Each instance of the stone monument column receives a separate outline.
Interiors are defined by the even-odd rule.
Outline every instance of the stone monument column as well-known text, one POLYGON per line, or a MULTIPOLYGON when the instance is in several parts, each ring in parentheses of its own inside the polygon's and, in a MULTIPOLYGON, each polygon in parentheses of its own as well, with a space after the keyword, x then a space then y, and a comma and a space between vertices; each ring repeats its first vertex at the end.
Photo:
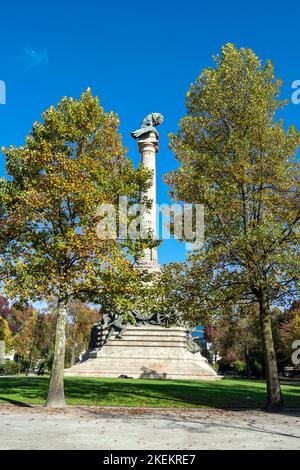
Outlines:
MULTIPOLYGON (((157 219, 156 196, 156 155, 158 152, 158 136, 154 132, 150 132, 138 138, 138 147, 141 158, 141 162, 146 169, 151 171, 152 174, 151 179, 151 184, 145 192, 141 192, 141 217, 142 221, 141 223, 142 237, 148 236, 156 240, 157 238, 157 219), (151 208, 147 208, 143 203, 144 200, 151 201, 151 208)), ((137 261, 137 267, 140 269, 144 269, 150 272, 156 272, 161 271, 158 262, 157 247, 145 249, 141 257, 137 261)))
MULTIPOLYGON (((156 127, 163 122, 163 116, 158 113, 151 113, 143 121, 140 129, 134 131, 131 135, 138 141, 138 148, 141 158, 141 162, 146 169, 150 170, 152 174, 151 179, 151 184, 145 192, 141 192, 140 203, 141 201, 141 228, 142 238, 152 237, 153 241, 157 239, 157 219, 156 196, 156 155, 158 152, 158 146, 159 136, 156 127), (146 207, 143 203, 145 199, 151 203, 151 208, 146 207)), ((159 272, 160 268, 158 262, 157 247, 146 248, 137 261, 137 268, 149 272, 159 272)))

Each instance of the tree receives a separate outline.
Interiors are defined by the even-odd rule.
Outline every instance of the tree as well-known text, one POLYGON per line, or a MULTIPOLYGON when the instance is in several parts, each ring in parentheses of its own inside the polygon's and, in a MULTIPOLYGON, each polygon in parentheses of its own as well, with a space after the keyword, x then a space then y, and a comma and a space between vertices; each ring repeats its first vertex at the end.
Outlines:
POLYGON ((29 305, 22 308, 18 308, 18 306, 14 304, 10 305, 8 300, 4 297, 0 295, 0 316, 6 320, 7 320, 8 324, 13 336, 19 332, 20 332, 24 324, 31 314, 33 309, 32 306, 29 305))
POLYGON ((5 346, 5 350, 8 351, 12 350, 13 343, 13 339, 12 334, 9 327, 8 323, 5 319, 0 316, 0 341, 3 341, 5 346))
POLYGON ((11 312, 11 309, 8 301, 5 297, 1 296, 0 297, 0 313, 1 317, 7 319, 7 316, 8 318, 11 312))
POLYGON ((91 308, 87 305, 79 301, 73 301, 68 308, 68 318, 66 334, 66 353, 70 361, 70 366, 74 365, 76 360, 82 352, 88 348, 91 332, 92 325, 99 319, 99 311, 94 308, 91 308))
MULTIPOLYGON (((32 310, 31 314, 23 326, 20 332, 15 336, 14 343, 15 351, 19 357, 26 361, 27 365, 26 364, 27 375, 39 361, 45 361, 48 359, 49 349, 49 341, 45 347, 45 344, 48 338, 48 331, 46 327, 46 315, 43 314, 35 310, 32 310)), ((51 337, 49 339, 51 342, 51 337)))
POLYGON ((70 301, 81 297, 83 292, 102 291, 101 278, 106 269, 127 270, 130 263, 117 239, 97 236, 97 225, 101 219, 97 211, 101 204, 117 206, 120 195, 126 196, 135 204, 138 200, 140 190, 149 178, 143 170, 134 170, 132 163, 125 155, 118 129, 119 120, 114 113, 105 113, 89 89, 79 99, 63 98, 56 108, 52 106, 42 115, 43 122, 35 122, 24 146, 18 148, 12 147, 3 150, 7 160, 6 170, 11 179, 1 183, 0 189, 2 213, 0 220, 0 240, 2 253, 1 272, 8 297, 37 300, 46 299, 50 296, 56 298, 57 315, 54 354, 47 404, 50 408, 65 406, 63 379, 65 352, 65 331, 70 301))
POLYGON ((202 308, 223 314, 226 309, 239 303, 254 302, 259 303, 261 330, 264 343, 267 386, 267 407, 279 410, 283 404, 275 355, 271 321, 271 306, 291 301, 299 292, 299 223, 300 219, 299 166, 296 156, 300 141, 300 134, 292 127, 285 131, 282 121, 276 122, 276 111, 285 104, 278 99, 281 82, 275 79, 273 64, 268 60, 264 65, 251 49, 237 49, 229 43, 215 59, 215 68, 205 69, 189 90, 186 101, 187 115, 181 119, 178 134, 171 137, 171 148, 180 163, 179 169, 170 173, 166 178, 175 200, 203 204, 205 208, 205 242, 203 248, 191 256, 187 284, 191 290, 190 296, 202 303, 202 308))
POLYGON ((205 325, 205 335, 206 339, 210 344, 210 351, 216 356, 220 356, 220 370, 224 367, 225 372, 236 360, 243 361, 246 365, 247 376, 251 375, 254 362, 258 360, 262 363, 261 342, 259 327, 259 316, 256 307, 251 305, 234 310, 231 315, 223 315, 215 319, 212 324, 205 325))

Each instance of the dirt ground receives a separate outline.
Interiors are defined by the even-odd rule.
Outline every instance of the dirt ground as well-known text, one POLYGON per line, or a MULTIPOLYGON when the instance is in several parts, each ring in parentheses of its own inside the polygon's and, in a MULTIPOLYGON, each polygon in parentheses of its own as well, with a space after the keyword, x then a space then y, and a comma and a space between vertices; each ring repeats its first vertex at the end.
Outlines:
POLYGON ((26 449, 30 450, 45 449, 76 449, 133 450, 137 449, 154 450, 225 449, 300 449, 300 412, 292 411, 275 414, 258 411, 190 410, 158 410, 88 407, 70 407, 65 410, 47 410, 41 406, 21 407, 10 405, 0 405, 0 449, 26 449))

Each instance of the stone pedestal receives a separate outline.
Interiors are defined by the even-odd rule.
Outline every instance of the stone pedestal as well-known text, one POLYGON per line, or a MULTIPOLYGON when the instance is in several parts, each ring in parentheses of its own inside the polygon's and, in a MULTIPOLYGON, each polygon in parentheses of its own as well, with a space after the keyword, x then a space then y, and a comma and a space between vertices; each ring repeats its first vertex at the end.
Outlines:
POLYGON ((87 376, 110 377, 116 378, 122 375, 134 378, 184 379, 191 380, 216 380, 221 378, 207 362, 207 360, 198 353, 192 354, 187 348, 187 337, 186 330, 180 327, 166 328, 158 326, 129 326, 121 339, 113 337, 99 350, 90 351, 87 359, 64 371, 66 376, 87 376))

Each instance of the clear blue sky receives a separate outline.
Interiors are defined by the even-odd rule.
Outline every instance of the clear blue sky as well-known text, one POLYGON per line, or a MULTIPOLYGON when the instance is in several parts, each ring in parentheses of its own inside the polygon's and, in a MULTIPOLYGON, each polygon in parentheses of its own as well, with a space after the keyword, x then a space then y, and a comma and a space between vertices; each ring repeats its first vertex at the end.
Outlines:
MULTIPOLYGON (((142 118, 150 112, 161 112, 165 117, 165 123, 160 127, 161 141, 158 159, 158 199, 159 203, 168 202, 167 189, 162 180, 162 175, 176 166, 176 162, 168 149, 168 133, 176 130, 178 121, 184 112, 185 93, 204 67, 211 65, 211 55, 218 53, 223 43, 232 42, 239 46, 252 47, 261 58, 274 60, 277 75, 284 79, 283 97, 291 98, 291 83, 295 80, 300 80, 299 8, 296 2, 254 1, 248 3, 233 1, 166 0, 102 1, 97 0, 74 1, 66 0, 38 1, 29 0, 21 2, 2 2, 0 9, 1 24, 0 37, 0 79, 7 83, 7 105, 0 105, 0 145, 21 145, 32 124, 49 105, 56 104, 64 95, 77 97, 90 85, 94 94, 99 95, 105 110, 113 110, 119 114, 124 142, 129 148, 129 156, 137 163, 138 157, 135 143, 128 133, 139 125, 142 118)), ((176 259, 183 259, 185 255, 184 247, 173 241, 167 241, 160 249, 160 261, 164 263, 176 259)), ((283 114, 287 124, 293 123, 298 127, 300 116, 300 105, 289 104, 283 114)), ((4 157, 0 154, 0 175, 4 175, 4 157)))

